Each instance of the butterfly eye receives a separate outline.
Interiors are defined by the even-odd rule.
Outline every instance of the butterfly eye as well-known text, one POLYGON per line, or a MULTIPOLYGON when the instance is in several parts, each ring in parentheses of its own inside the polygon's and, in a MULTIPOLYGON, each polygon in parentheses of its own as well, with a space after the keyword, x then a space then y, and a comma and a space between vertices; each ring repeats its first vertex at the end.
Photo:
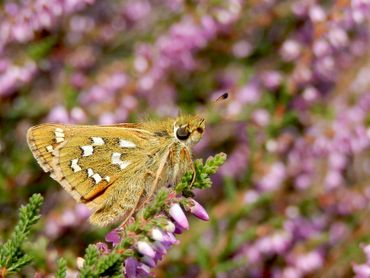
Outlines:
POLYGON ((197 130, 198 133, 202 134, 204 130, 202 129, 204 128, 198 127, 197 130))
POLYGON ((187 128, 183 127, 181 127, 177 129, 176 133, 176 137, 180 140, 185 140, 189 138, 190 134, 190 133, 187 128))

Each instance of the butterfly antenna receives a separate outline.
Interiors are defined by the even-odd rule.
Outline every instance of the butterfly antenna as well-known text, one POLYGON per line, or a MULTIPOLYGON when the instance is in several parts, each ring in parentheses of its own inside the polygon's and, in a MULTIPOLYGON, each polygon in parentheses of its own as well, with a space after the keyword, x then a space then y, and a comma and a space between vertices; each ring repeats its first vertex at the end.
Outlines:
POLYGON ((226 92, 223 94, 214 101, 217 102, 222 101, 228 98, 228 93, 226 92))

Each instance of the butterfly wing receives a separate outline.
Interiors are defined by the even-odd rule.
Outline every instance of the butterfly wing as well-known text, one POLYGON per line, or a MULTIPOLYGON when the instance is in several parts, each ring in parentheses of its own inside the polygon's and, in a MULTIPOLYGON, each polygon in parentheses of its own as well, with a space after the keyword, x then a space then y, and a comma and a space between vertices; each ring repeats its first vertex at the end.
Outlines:
POLYGON ((43 124, 31 128, 27 135, 28 143, 37 161, 46 172, 50 172, 50 176, 61 184, 64 188, 76 201, 84 203, 91 209, 93 213, 90 219, 93 224, 106 225, 116 220, 126 218, 132 214, 140 201, 140 197, 149 195, 144 194, 155 180, 156 176, 156 170, 160 165, 155 161, 164 161, 156 158, 169 154, 164 141, 160 140, 149 131, 140 128, 140 125, 131 124, 115 126, 81 126, 50 124, 43 124))

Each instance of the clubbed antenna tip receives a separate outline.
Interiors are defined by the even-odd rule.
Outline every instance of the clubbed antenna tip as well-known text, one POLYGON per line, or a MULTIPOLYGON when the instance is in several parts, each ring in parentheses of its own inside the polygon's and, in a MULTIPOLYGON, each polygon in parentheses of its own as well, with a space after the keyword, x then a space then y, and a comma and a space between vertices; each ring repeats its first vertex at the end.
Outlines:
POLYGON ((216 99, 216 102, 224 100, 228 98, 228 94, 226 91, 225 93, 216 99))

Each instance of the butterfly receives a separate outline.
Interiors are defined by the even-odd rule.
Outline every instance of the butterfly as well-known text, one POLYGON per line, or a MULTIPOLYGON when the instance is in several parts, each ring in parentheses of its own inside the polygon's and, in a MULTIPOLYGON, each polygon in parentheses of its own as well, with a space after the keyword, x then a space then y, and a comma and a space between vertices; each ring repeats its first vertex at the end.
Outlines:
POLYGON ((204 133, 205 127, 205 120, 198 116, 182 116, 157 122, 151 121, 140 123, 127 123, 105 126, 89 125, 42 124, 30 128, 27 133, 27 142, 36 160, 45 172, 49 172, 51 177, 62 185, 65 190, 78 202, 84 203, 91 210, 90 223, 100 226, 105 226, 118 221, 125 222, 147 203, 161 187, 177 184, 185 172, 192 171, 195 178, 194 166, 192 160, 191 147, 200 141, 204 133))

